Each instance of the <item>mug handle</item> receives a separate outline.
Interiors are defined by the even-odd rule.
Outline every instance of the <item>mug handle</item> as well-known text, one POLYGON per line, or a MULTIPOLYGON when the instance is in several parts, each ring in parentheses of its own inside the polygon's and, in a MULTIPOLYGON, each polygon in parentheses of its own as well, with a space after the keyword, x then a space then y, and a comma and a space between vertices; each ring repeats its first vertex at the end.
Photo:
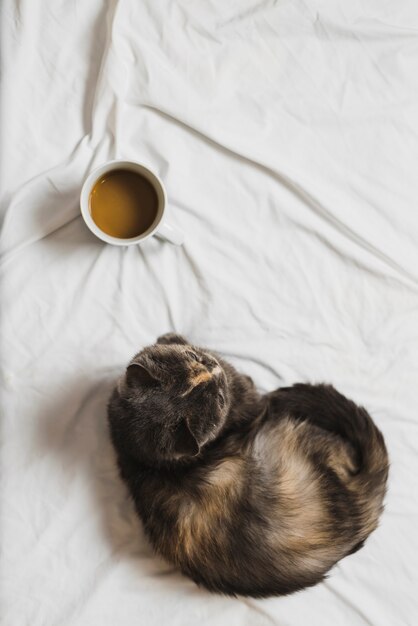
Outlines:
POLYGON ((182 245, 184 241, 184 234, 181 230, 176 227, 172 226, 166 222, 160 226, 155 234, 160 237, 176 245, 182 245))

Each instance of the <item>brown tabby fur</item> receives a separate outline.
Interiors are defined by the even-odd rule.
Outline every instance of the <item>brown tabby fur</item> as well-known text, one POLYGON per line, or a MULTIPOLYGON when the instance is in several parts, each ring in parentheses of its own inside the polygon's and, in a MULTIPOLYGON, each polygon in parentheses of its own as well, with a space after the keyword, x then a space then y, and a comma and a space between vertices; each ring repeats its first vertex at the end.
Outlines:
POLYGON ((299 384, 260 396, 250 378, 240 374, 217 355, 192 345, 178 335, 165 335, 134 358, 109 401, 109 423, 121 473, 128 486, 147 533, 156 550, 194 580, 211 590, 258 597, 285 594, 316 584, 338 560, 360 548, 377 525, 386 488, 388 459, 383 437, 366 411, 341 395, 332 386, 299 384))

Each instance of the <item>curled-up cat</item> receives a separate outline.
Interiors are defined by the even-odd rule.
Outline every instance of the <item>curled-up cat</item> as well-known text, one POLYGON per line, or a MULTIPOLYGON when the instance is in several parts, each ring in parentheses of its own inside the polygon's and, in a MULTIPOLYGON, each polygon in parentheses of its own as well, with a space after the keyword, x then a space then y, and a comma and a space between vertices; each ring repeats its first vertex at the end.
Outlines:
POLYGON ((134 357, 113 393, 108 408, 110 429, 122 477, 127 484, 150 541, 158 552, 198 583, 214 591, 258 597, 285 594, 319 583, 338 560, 359 549, 377 525, 385 493, 388 470, 388 457, 383 437, 367 412, 327 385, 298 384, 260 396, 250 378, 241 374, 214 353, 190 344, 180 336, 170 334, 160 337, 155 345, 147 347, 134 357))

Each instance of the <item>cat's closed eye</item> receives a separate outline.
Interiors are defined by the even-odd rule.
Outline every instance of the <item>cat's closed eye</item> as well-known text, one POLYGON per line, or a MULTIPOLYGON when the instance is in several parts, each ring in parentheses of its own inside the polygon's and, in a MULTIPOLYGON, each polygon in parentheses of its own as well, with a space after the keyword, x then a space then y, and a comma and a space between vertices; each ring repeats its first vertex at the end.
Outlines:
POLYGON ((195 361, 199 363, 202 363, 202 358, 198 355, 195 353, 188 351, 187 353, 190 358, 195 361))
POLYGON ((225 404, 225 400, 224 396, 222 392, 218 392, 218 400, 221 407, 223 407, 225 404))

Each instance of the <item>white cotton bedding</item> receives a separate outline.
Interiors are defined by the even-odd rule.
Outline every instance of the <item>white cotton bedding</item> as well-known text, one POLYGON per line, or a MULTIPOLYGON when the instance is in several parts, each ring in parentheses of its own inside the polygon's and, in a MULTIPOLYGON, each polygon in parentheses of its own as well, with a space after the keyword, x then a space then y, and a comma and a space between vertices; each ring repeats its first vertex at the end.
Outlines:
POLYGON ((0 621, 2 626, 190 626, 199 625, 232 626, 416 626, 418 622, 418 114, 418 5, 416 0, 88 0, 3 0, 1 7, 1 350, 0 621), (298 381, 328 381, 367 407, 385 435, 391 458, 389 489, 381 524, 362 550, 337 565, 326 582, 294 596, 259 601, 210 595, 152 554, 117 472, 106 428, 106 402, 114 381, 134 353, 162 333, 173 330, 218 351, 266 390, 298 381), (102 244, 84 226, 77 201, 83 179, 92 168, 115 157, 141 161, 157 171, 167 186, 171 222, 186 232, 183 248, 152 238, 139 247, 119 248, 102 244))

